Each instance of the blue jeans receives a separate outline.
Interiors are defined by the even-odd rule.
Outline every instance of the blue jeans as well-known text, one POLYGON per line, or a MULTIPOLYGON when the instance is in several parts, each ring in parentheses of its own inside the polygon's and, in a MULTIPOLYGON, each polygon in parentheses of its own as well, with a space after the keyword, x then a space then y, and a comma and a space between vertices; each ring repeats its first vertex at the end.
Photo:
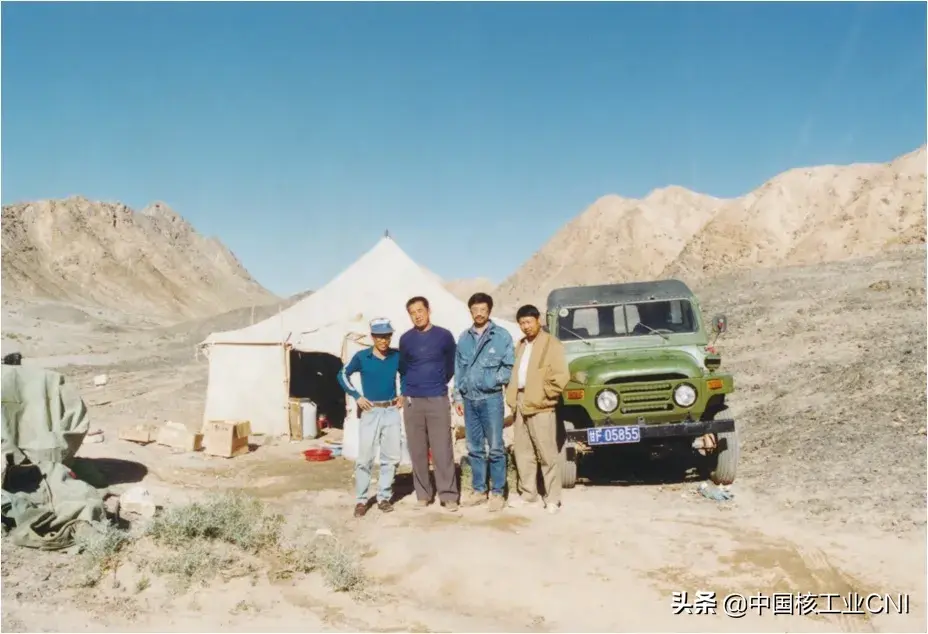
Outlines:
POLYGON ((367 504, 370 484, 372 467, 378 443, 380 448, 380 471, 377 498, 377 502, 390 501, 392 497, 392 487, 397 466, 401 460, 402 424, 400 413, 396 406, 387 408, 373 408, 362 413, 359 422, 359 439, 358 454, 355 466, 355 479, 357 503, 367 504))
POLYGON ((469 459, 473 478, 473 490, 480 495, 487 492, 487 462, 490 468, 490 489, 493 494, 503 495, 506 483, 507 459, 503 440, 504 400, 502 392, 479 400, 463 399, 466 435, 469 459), (489 444, 489 460, 487 459, 486 444, 489 444))

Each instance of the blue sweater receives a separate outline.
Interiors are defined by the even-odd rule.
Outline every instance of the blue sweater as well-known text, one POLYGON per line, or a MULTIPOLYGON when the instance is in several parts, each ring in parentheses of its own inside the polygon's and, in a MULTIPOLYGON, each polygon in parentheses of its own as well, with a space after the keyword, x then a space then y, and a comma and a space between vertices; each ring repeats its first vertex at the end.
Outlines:
POLYGON ((453 335, 446 329, 434 325, 426 331, 420 331, 414 328, 404 333, 399 340, 400 360, 400 373, 404 380, 404 395, 411 397, 431 397, 448 396, 448 382, 454 377, 454 369, 456 345, 453 335))
POLYGON ((369 348, 356 353, 349 362, 337 375, 338 382, 347 393, 357 400, 362 396, 350 379, 353 374, 359 373, 364 397, 371 401, 391 401, 404 391, 402 377, 399 394, 397 390, 397 376, 399 371, 400 353, 395 349, 388 349, 385 359, 378 358, 374 353, 373 348, 369 348))

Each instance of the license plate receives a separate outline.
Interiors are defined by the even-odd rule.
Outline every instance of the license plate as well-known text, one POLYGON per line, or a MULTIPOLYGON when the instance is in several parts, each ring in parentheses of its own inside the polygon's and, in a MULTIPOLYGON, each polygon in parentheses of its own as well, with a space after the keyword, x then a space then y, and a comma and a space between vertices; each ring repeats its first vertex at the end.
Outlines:
POLYGON ((620 444, 637 443, 642 439, 639 426, 613 426, 611 427, 596 427, 587 429, 587 444, 592 445, 620 444))

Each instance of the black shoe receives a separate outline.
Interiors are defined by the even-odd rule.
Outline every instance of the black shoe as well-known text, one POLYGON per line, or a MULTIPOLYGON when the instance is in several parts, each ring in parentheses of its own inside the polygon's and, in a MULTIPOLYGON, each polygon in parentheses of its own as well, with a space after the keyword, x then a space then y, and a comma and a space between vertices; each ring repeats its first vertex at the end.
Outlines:
POLYGON ((385 513, 393 512, 394 508, 393 505, 388 501, 380 501, 378 505, 379 510, 385 513))
POLYGON ((355 505, 354 513, 354 517, 358 518, 363 516, 367 513, 368 508, 366 504, 359 503, 355 505))

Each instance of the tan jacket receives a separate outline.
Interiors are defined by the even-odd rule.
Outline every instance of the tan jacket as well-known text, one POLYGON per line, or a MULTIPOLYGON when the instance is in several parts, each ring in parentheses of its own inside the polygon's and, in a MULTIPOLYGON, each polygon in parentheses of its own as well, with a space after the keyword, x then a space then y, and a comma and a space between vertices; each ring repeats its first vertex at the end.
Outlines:
MULTIPOLYGON (((526 376, 526 382, 522 405, 524 414, 530 415, 545 411, 553 410, 569 379, 569 371, 565 353, 562 343, 542 329, 534 340, 526 376)), ((515 361, 510 381, 506 389, 506 401, 510 408, 515 411, 518 394, 518 377, 522 356, 526 346, 526 338, 519 341, 515 351, 515 361)))

